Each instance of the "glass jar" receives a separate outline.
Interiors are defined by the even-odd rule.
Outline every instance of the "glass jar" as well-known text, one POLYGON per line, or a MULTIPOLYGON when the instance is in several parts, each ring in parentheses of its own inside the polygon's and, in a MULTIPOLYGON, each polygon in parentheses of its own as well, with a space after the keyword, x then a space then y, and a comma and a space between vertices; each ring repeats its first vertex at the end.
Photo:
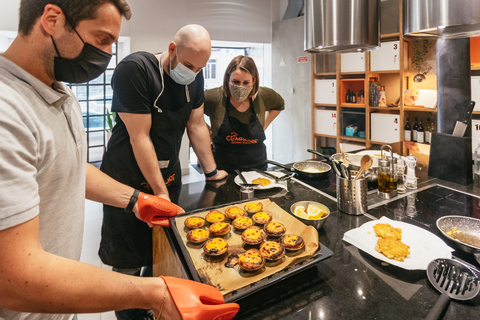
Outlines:
POLYGON ((381 193, 390 193, 391 191, 390 182, 391 178, 391 175, 390 160, 385 158, 378 161, 379 165, 378 180, 378 191, 381 193))

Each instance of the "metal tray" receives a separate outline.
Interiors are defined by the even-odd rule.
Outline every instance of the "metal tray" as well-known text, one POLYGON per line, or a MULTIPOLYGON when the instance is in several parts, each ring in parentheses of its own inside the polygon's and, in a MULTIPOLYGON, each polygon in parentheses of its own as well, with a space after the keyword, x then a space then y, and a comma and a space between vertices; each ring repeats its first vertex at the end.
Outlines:
MULTIPOLYGON (((319 262, 329 258, 334 254, 331 250, 319 242, 320 249, 310 258, 302 261, 286 268, 268 277, 229 293, 224 296, 226 303, 237 301, 243 298, 259 291, 266 287, 270 286, 279 282, 284 279, 299 273, 311 267, 319 262)), ((178 231, 175 219, 170 217, 171 227, 177 247, 180 249, 182 256, 182 263, 184 263, 184 268, 189 272, 192 279, 198 282, 203 283, 197 271, 183 240, 178 231)), ((229 205, 233 205, 247 202, 245 200, 219 205, 213 207, 198 209, 176 216, 181 217, 191 215, 200 212, 208 211, 229 205)), ((257 199, 249 199, 248 202, 249 202, 257 199)))

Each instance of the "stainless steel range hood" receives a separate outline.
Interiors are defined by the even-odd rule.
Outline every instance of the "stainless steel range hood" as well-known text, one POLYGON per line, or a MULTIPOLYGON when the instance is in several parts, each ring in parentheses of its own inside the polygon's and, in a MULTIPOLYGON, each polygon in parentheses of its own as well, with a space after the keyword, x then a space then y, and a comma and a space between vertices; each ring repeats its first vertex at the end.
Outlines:
POLYGON ((334 52, 352 52, 370 50, 379 48, 380 43, 380 28, 379 24, 380 6, 380 0, 305 0, 305 51, 311 53, 334 52))
POLYGON ((403 32, 405 36, 429 37, 433 37, 449 39, 456 38, 465 38, 475 36, 480 36, 480 0, 404 0, 404 17, 403 32))

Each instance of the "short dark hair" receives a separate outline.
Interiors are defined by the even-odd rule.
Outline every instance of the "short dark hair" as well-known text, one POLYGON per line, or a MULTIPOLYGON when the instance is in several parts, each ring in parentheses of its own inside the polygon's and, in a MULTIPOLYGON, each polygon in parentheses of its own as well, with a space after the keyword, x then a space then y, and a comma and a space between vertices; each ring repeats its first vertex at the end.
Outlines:
POLYGON ((95 19, 98 8, 106 3, 110 3, 116 6, 120 13, 128 20, 132 15, 130 6, 127 0, 21 0, 19 14, 20 12, 19 23, 19 34, 27 35, 31 32, 38 18, 42 16, 44 9, 47 4, 53 4, 59 6, 68 20, 65 25, 69 24, 74 28, 78 25, 80 21, 90 19, 95 19))
POLYGON ((230 80, 231 75, 235 70, 239 69, 252 75, 254 82, 253 89, 248 98, 254 97, 258 91, 259 85, 259 74, 255 63, 253 59, 247 56, 240 55, 234 58, 228 65, 224 75, 223 87, 224 93, 227 98, 231 97, 231 93, 230 93, 228 84, 230 80))

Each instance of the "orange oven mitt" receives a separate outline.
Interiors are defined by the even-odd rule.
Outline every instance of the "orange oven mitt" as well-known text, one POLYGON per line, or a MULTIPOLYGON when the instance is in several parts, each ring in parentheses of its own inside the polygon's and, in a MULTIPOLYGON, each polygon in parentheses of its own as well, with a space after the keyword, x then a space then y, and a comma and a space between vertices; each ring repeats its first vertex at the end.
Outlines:
POLYGON ((160 197, 155 196, 141 192, 139 195, 137 205, 138 203, 138 209, 141 220, 154 225, 158 225, 166 227, 170 227, 169 217, 173 217, 181 213, 185 212, 182 208, 175 204, 167 200, 160 197))
POLYGON ((225 304, 223 296, 218 289, 211 286, 193 281, 170 277, 161 277, 165 282, 172 298, 177 308, 184 320, 230 320, 239 312, 239 305, 235 303, 229 303, 225 304))

